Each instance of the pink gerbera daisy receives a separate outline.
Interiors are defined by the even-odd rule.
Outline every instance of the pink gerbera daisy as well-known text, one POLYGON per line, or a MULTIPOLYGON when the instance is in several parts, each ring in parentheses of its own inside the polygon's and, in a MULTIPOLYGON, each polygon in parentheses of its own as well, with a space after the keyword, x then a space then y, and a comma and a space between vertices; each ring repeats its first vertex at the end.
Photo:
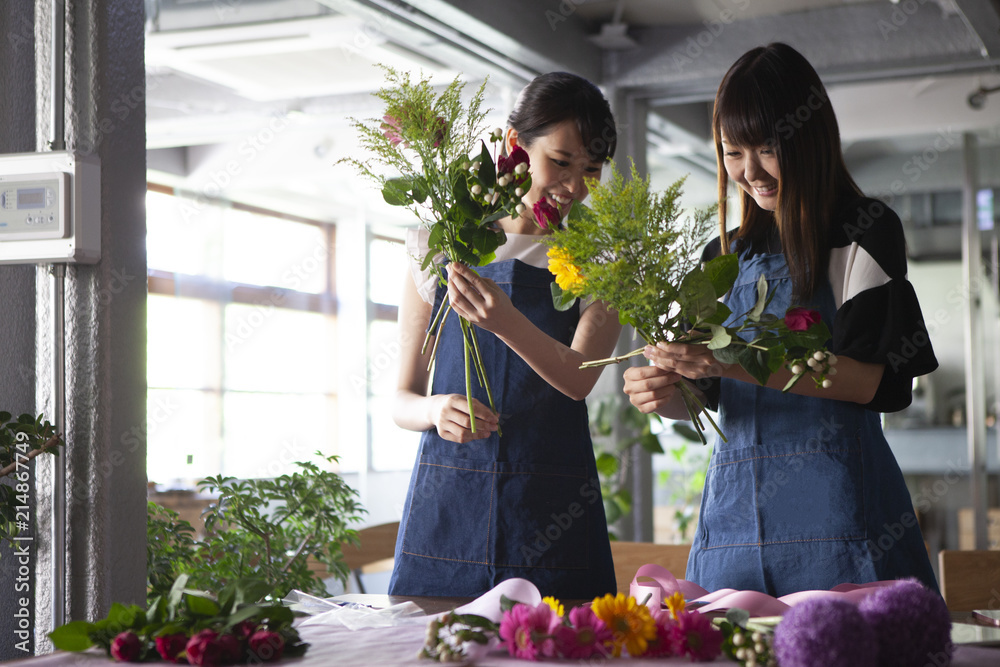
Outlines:
POLYGON ((514 605, 512 609, 504 612, 499 631, 500 636, 512 656, 522 659, 537 660, 540 653, 542 657, 553 657, 555 653, 552 631, 560 621, 547 603, 543 602, 534 608, 521 603, 514 605))
POLYGON ((574 607, 568 614, 569 625, 558 625, 554 631, 556 649, 564 658, 575 659, 584 659, 589 658, 593 655, 607 655, 606 645, 613 643, 613 634, 603 621, 597 617, 589 607, 574 607))
POLYGON ((723 637, 721 631, 714 626, 709 618, 697 612, 684 612, 678 614, 673 631, 673 648, 677 655, 688 655, 692 661, 711 661, 720 654, 723 637))
POLYGON ((656 637, 649 641, 647 651, 643 656, 650 657, 666 657, 673 656, 675 651, 675 630, 677 627, 677 623, 669 612, 664 611, 657 613, 654 612, 654 618, 656 626, 656 637))

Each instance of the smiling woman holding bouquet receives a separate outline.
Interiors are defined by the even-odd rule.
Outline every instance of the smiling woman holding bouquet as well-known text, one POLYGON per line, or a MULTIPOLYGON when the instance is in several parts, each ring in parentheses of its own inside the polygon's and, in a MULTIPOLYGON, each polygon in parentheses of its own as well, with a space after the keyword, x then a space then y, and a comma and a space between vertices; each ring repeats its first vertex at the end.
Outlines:
POLYGON ((719 363, 705 346, 674 343, 645 348, 652 365, 625 371, 625 391, 640 410, 678 419, 688 417, 675 384, 690 380, 719 412, 720 425, 729 442, 717 442, 709 466, 698 525, 686 576, 708 590, 727 588, 756 590, 778 596, 801 590, 831 588, 837 584, 914 577, 936 590, 936 583, 903 477, 882 433, 878 412, 901 410, 910 403, 912 379, 937 367, 914 290, 907 280, 904 236, 899 218, 881 201, 864 197, 845 168, 835 114, 819 76, 803 56, 787 45, 777 43, 747 51, 725 74, 716 96, 713 123, 719 166, 720 233, 728 242, 713 241, 704 252, 706 260, 725 252, 738 254, 740 274, 726 300, 736 321, 757 302, 757 280, 763 274, 774 294, 767 311, 780 317, 791 306, 802 306, 790 329, 820 316, 833 333, 828 347, 840 361, 824 386, 806 380, 781 393, 791 373, 781 369, 762 387, 738 366, 719 363), (731 182, 737 186, 742 209, 739 228, 726 233, 727 193, 731 182))
POLYGON ((566 216, 573 202, 586 198, 585 178, 599 178, 604 163, 615 153, 616 127, 608 103, 595 85, 573 74, 551 73, 536 78, 520 93, 503 136, 506 157, 498 161, 498 172, 523 173, 522 162, 530 164, 531 188, 523 194, 517 214, 496 221, 507 237, 490 264, 473 269, 454 263, 446 265, 447 286, 419 266, 427 252, 426 237, 413 232, 407 242, 414 261, 400 310, 401 369, 393 416, 399 426, 423 433, 400 524, 390 593, 405 595, 479 596, 507 578, 520 577, 533 581, 544 594, 575 599, 596 597, 616 590, 605 517, 584 400, 602 369, 579 369, 581 362, 608 356, 621 333, 616 315, 598 301, 558 312, 553 305, 545 245, 538 242, 566 216), (445 317, 443 326, 430 325, 436 347, 433 372, 428 371, 428 354, 420 350, 430 323, 446 297, 455 313, 475 325, 479 349, 498 415, 491 411, 486 393, 473 378, 474 400, 467 400, 462 332, 457 317, 445 317))

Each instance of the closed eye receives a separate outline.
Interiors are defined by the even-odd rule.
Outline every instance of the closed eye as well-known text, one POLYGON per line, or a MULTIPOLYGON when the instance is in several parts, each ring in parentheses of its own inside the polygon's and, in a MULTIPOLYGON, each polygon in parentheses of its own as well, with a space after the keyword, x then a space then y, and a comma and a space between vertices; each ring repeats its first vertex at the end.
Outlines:
POLYGON ((563 168, 569 166, 569 163, 566 161, 556 159, 552 159, 552 162, 558 166, 563 168))

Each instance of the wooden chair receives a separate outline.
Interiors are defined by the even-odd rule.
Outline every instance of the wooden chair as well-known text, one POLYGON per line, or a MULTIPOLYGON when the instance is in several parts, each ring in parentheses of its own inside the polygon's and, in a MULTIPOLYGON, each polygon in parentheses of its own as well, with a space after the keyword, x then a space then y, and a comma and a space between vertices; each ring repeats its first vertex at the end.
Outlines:
POLYGON ((1000 551, 946 551, 939 552, 940 589, 950 611, 970 611, 976 609, 995 609, 1000 603, 1000 551))
MULTIPOLYGON (((359 546, 344 544, 342 550, 344 561, 350 570, 349 581, 355 585, 360 593, 365 593, 364 579, 363 575, 374 574, 391 570, 394 564, 394 550, 399 527, 399 521, 366 527, 358 530, 359 546)), ((325 579, 330 576, 324 565, 310 557, 309 568, 325 579)))
POLYGON ((633 542, 611 541, 611 548, 617 582, 618 592, 628 595, 630 584, 640 566, 649 563, 655 563, 667 569, 679 579, 684 579, 691 544, 678 544, 674 545, 639 542, 633 542))

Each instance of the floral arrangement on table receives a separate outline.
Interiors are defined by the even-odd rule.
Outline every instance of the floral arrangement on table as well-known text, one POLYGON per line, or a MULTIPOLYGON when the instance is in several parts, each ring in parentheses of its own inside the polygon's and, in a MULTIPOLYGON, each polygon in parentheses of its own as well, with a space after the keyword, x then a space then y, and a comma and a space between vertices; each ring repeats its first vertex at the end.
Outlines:
POLYGON ((946 667, 953 653, 950 614, 941 596, 911 578, 875 589, 857 604, 843 598, 822 595, 808 598, 791 607, 782 617, 752 618, 746 610, 729 609, 723 618, 690 609, 679 591, 665 598, 666 609, 654 610, 624 594, 608 595, 566 612, 561 602, 547 596, 536 607, 502 598, 503 618, 498 624, 485 617, 452 612, 430 622, 420 656, 442 662, 475 662, 494 645, 501 646, 513 657, 529 660, 582 659, 617 657, 686 657, 692 661, 711 661, 722 655, 746 667, 908 667, 925 664, 946 667))
POLYGON ((546 597, 536 607, 502 598, 503 616, 498 625, 481 616, 450 614, 431 622, 421 656, 443 662, 475 658, 478 651, 472 645, 487 646, 491 638, 497 637, 512 657, 530 660, 561 658, 578 660, 596 657, 621 657, 624 653, 632 657, 654 657, 687 656, 693 661, 711 660, 720 655, 724 636, 707 616, 686 609, 683 595, 678 592, 666 600, 668 610, 656 611, 622 593, 595 598, 589 606, 577 606, 566 613, 563 604, 551 597, 546 597))
POLYGON ((207 592, 187 588, 188 575, 180 575, 168 595, 154 600, 147 609, 114 603, 107 617, 96 622, 73 621, 48 634, 57 650, 83 651, 95 646, 103 649, 116 661, 137 662, 160 660, 175 663, 187 663, 201 667, 274 661, 283 658, 303 655, 309 645, 302 642, 296 629, 292 627, 293 611, 280 603, 251 603, 271 592, 271 586, 262 580, 244 579, 224 588, 217 597, 207 592))
MULTIPOLYGON (((486 265, 495 258, 495 250, 507 240, 503 230, 491 224, 504 217, 522 214, 526 208, 520 199, 531 187, 528 152, 518 147, 507 156, 501 154, 503 131, 499 127, 488 134, 492 152, 484 140, 486 111, 482 109, 486 80, 481 84, 466 106, 462 102, 463 83, 457 78, 438 94, 427 77, 413 83, 409 76, 384 65, 388 85, 373 94, 386 104, 382 119, 352 120, 362 146, 372 156, 366 159, 346 158, 340 162, 347 162, 379 186, 387 203, 411 209, 429 235, 429 252, 421 260, 421 269, 428 269, 444 283, 443 261, 461 262, 471 267, 486 265)), ((491 389, 482 361, 474 327, 462 318, 466 372, 466 393, 471 404, 472 365, 480 385, 486 390, 491 409, 495 409, 491 389)), ((452 311, 446 300, 435 315, 430 331, 437 331, 452 311)), ((429 364, 433 362, 436 348, 431 350, 429 364)), ((472 429, 475 433, 475 419, 472 415, 472 429)))
MULTIPOLYGON (((737 363, 762 385, 783 363, 794 374, 783 390, 788 390, 809 373, 818 386, 829 387, 837 358, 823 349, 831 334, 816 311, 793 306, 780 318, 764 311, 773 296, 763 275, 757 283, 758 298, 753 308, 737 317, 738 325, 724 326, 734 313, 720 300, 732 287, 738 275, 738 258, 734 253, 724 254, 700 265, 700 251, 714 227, 715 207, 696 210, 689 220, 681 221, 680 200, 684 178, 677 181, 661 194, 650 193, 649 179, 640 178, 633 163, 628 182, 614 168, 605 184, 590 180, 590 207, 575 203, 568 217, 568 225, 547 237, 550 272, 554 273, 553 294, 557 309, 568 307, 578 296, 601 300, 618 311, 621 323, 631 325, 647 344, 669 341, 706 345, 721 363, 737 363)), ((688 384, 682 381, 679 386, 692 422, 702 443, 706 442, 701 415, 725 438, 688 384)), ((585 363, 584 367, 615 363, 642 353, 642 347, 625 355, 585 363)))

